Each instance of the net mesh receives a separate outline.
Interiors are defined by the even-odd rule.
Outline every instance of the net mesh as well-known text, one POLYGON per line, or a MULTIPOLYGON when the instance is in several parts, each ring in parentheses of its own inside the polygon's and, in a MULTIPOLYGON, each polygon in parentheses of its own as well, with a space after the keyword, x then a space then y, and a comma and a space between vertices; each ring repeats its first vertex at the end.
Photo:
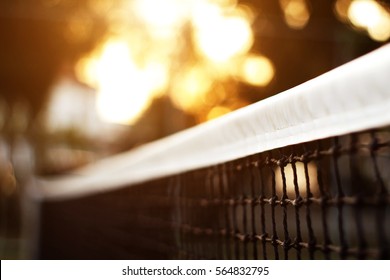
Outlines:
POLYGON ((386 127, 276 149, 228 162, 167 177, 112 191, 64 201, 45 201, 42 205, 41 232, 39 258, 91 259, 98 258, 141 259, 388 259, 390 255, 390 195, 390 128, 386 127))

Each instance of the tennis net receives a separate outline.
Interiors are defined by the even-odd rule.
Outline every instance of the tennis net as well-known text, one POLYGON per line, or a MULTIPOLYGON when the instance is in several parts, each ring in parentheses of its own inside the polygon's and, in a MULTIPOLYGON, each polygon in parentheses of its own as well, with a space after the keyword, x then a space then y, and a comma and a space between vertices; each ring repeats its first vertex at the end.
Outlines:
POLYGON ((390 255, 390 110, 390 89, 387 76, 390 71, 390 46, 388 45, 290 90, 220 118, 89 166, 63 178, 38 180, 33 194, 40 204, 39 244, 37 257, 47 259, 305 259, 388 259, 390 255))

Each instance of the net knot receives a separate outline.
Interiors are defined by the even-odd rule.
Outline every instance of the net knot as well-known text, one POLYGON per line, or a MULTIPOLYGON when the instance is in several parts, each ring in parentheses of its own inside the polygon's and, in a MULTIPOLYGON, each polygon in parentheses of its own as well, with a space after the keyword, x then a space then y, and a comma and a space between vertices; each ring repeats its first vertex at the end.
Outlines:
POLYGON ((298 160, 295 159, 295 155, 294 154, 290 154, 287 160, 288 163, 294 163, 298 160))
POLYGON ((245 235, 238 232, 235 233, 235 238, 241 241, 245 241, 245 235))
POLYGON ((265 203, 266 197, 262 195, 261 195, 258 200, 259 202, 259 204, 265 204, 266 202, 265 203))
POLYGON ((319 200, 320 205, 323 207, 327 205, 329 197, 328 199, 327 195, 324 195, 320 197, 319 200))
POLYGON ((274 246, 278 246, 278 236, 275 234, 271 236, 271 244, 274 246))
POLYGON ((283 194, 280 201, 280 204, 282 207, 286 207, 288 203, 289 199, 287 195, 288 194, 283 194))
POLYGON ((290 238, 288 238, 282 242, 282 246, 283 248, 288 250, 289 249, 291 248, 293 244, 292 243, 290 238))
POLYGON ((375 151, 379 149, 379 146, 380 148, 379 142, 377 138, 373 136, 372 139, 372 140, 369 145, 371 151, 375 151))
POLYGON ((292 247, 298 250, 300 250, 302 248, 301 241, 302 243, 302 239, 300 238, 295 238, 293 243, 291 245, 292 247))
POLYGON ((264 233, 260 235, 260 240, 262 241, 266 241, 269 235, 267 234, 269 233, 264 233))
POLYGON ((321 151, 320 153, 319 149, 315 149, 312 155, 314 159, 320 160, 322 158, 321 151))
POLYGON ((304 202, 303 198, 301 196, 297 196, 299 197, 295 197, 297 198, 293 200, 292 203, 293 206, 300 207, 304 202))
POLYGON ((273 196, 273 197, 269 199, 269 203, 271 206, 275 206, 278 199, 278 197, 277 196, 273 196))
POLYGON ((309 240, 308 245, 309 250, 314 250, 316 246, 317 242, 314 236, 311 236, 309 240))
POLYGON ((250 234, 245 234, 244 236, 244 240, 242 241, 247 242, 253 242, 255 240, 254 235, 250 234))
POLYGON ((253 206, 257 204, 257 199, 255 198, 245 198, 244 201, 243 205, 249 205, 253 206))
POLYGON ((249 198, 245 196, 242 196, 240 200, 240 204, 243 206, 247 206, 245 205, 250 204, 252 203, 252 199, 249 198))
POLYGON ((330 154, 334 156, 332 157, 338 157, 340 153, 341 148, 340 145, 336 144, 333 145, 335 146, 332 146, 329 150, 330 154))
POLYGON ((302 154, 300 158, 300 161, 304 163, 310 162, 309 161, 309 153, 307 152, 303 154, 302 154))
POLYGON ((281 167, 285 167, 288 163, 290 161, 285 157, 284 156, 276 161, 277 166, 281 167))

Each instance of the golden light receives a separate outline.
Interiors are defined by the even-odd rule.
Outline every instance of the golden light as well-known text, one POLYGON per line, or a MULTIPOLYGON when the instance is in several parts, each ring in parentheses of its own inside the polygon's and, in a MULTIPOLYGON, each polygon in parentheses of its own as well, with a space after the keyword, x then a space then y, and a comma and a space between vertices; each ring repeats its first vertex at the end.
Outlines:
POLYGON ((228 7, 233 7, 237 5, 238 0, 208 0, 212 3, 218 4, 219 6, 228 7))
POLYGON ((390 17, 387 13, 387 15, 381 16, 380 20, 377 25, 368 27, 368 32, 371 38, 377 41, 387 41, 390 37, 390 17))
POLYGON ((154 60, 155 61, 150 61, 145 67, 143 71, 145 76, 148 80, 145 82, 149 84, 150 88, 151 94, 155 97, 161 96, 167 88, 168 87, 169 79, 169 62, 154 60))
POLYGON ((390 38, 390 16, 389 12, 378 3, 374 1, 370 0, 358 0, 352 2, 348 10, 348 16, 351 22, 357 27, 361 28, 366 29, 372 39, 379 41, 384 41, 390 38))
POLYGON ((376 2, 368 0, 361 0, 359 1, 355 1, 350 4, 348 11, 348 16, 351 21, 355 26, 360 27, 366 28, 373 25, 376 25, 379 20, 380 16, 380 10, 376 2))
POLYGON ((191 69, 178 77, 171 92, 171 98, 174 104, 179 108, 189 112, 195 112, 199 110, 203 105, 205 100, 205 96, 211 88, 212 84, 212 79, 208 73, 204 71, 201 66, 196 66, 191 69))
POLYGON ((90 86, 90 87, 97 88, 98 86, 97 74, 98 62, 98 58, 99 57, 94 54, 89 56, 81 58, 76 64, 75 67, 75 72, 78 79, 82 82, 90 86))
POLYGON ((230 83, 225 84, 219 83, 218 82, 212 84, 207 93, 202 95, 202 100, 205 106, 209 109, 212 107, 216 106, 216 104, 221 104, 224 100, 228 99, 231 100, 233 96, 237 96, 237 91, 233 86, 229 86, 232 84, 230 83))
POLYGON ((245 58, 242 65, 241 70, 240 76, 242 80, 252 85, 257 86, 265 86, 269 84, 273 78, 275 73, 274 67, 271 61, 267 58, 263 56, 257 55, 252 55, 245 58))
POLYGON ((308 5, 305 0, 280 0, 280 4, 283 10, 285 18, 286 23, 292 28, 296 29, 300 29, 304 28, 307 24, 310 18, 310 11, 308 5))
POLYGON ((352 0, 338 0, 335 2, 335 6, 334 6, 337 17, 338 16, 343 20, 344 20, 348 18, 348 10, 352 0))
POLYGON ((60 4, 61 0, 42 0, 41 3, 46 6, 49 7, 54 7, 59 4, 60 4))
POLYGON ((230 59, 235 56, 246 53, 251 48, 254 39, 249 20, 241 16, 226 16, 222 14, 214 13, 215 14, 209 13, 214 16, 203 17, 203 23, 196 25, 195 36, 195 43, 199 52, 212 61, 219 63, 222 63, 230 59))
POLYGON ((142 22, 146 23, 150 31, 154 33, 154 35, 163 37, 172 35, 172 33, 176 34, 178 29, 183 25, 188 17, 191 1, 175 0, 135 0, 133 8, 137 16, 139 16, 142 22))
POLYGON ((97 14, 99 15, 103 15, 107 14, 110 10, 110 9, 114 7, 115 5, 114 1, 100 0, 88 0, 87 4, 89 8, 97 14))
POLYGON ((91 57, 80 61, 80 63, 76 69, 80 79, 89 84, 97 88, 97 108, 99 115, 104 121, 125 124, 133 124, 149 105, 154 93, 162 88, 166 83, 167 74, 161 65, 154 63, 147 64, 144 68, 139 67, 134 61, 128 43, 125 41, 110 39, 103 45, 102 50, 91 57))
POLYGON ((91 31, 92 25, 93 24, 92 20, 82 14, 79 13, 72 16, 69 20, 67 24, 66 28, 64 32, 64 35, 68 42, 75 43, 80 43, 84 41, 88 36, 91 31))
POLYGON ((213 108, 212 108, 208 114, 207 115, 207 120, 209 120, 217 118, 226 114, 232 111, 230 108, 223 106, 217 106, 213 108))
POLYGON ((98 66, 98 73, 97 73, 99 84, 97 103, 97 108, 99 113, 103 120, 110 122, 129 124, 135 121, 148 106, 151 98, 151 94, 148 82, 134 63, 130 53, 130 50, 126 42, 116 41, 107 43, 103 51, 101 59, 98 66))
MULTIPOLYGON (((125 1, 110 5, 101 0, 96 7, 96 13, 110 11, 108 18, 111 24, 109 28, 112 38, 103 43, 100 48, 90 55, 80 60, 76 67, 77 77, 85 83, 97 89, 97 107, 100 117, 108 122, 127 123, 134 123, 150 104, 152 99, 163 94, 169 94, 175 106, 190 113, 199 114, 205 119, 208 111, 223 101, 226 94, 223 90, 217 90, 219 86, 223 87, 230 80, 233 86, 229 88, 230 99, 233 94, 236 82, 231 80, 234 71, 231 68, 238 69, 237 62, 247 55, 253 43, 254 39, 251 23, 254 18, 254 14, 249 7, 238 5, 238 0, 135 0, 125 1), (193 34, 193 41, 187 42, 187 34, 193 34), (196 52, 193 56, 192 49, 196 52)), ((246 77, 247 82, 257 85, 266 84, 271 72, 265 61, 260 67, 258 61, 253 63, 248 62, 246 77), (262 68, 262 74, 258 75, 258 67, 262 68), (257 76, 256 81, 252 76, 257 76)), ((220 108, 209 116, 215 115, 220 108)))
MULTIPOLYGON (((306 185, 307 185, 305 173, 305 167, 304 163, 300 162, 295 162, 296 172, 296 178, 299 192, 302 197, 304 197, 307 195, 306 190, 306 185)), ((293 165, 289 164, 284 167, 284 172, 286 183, 286 192, 289 198, 295 198, 296 194, 295 192, 294 177, 293 165)), ((319 188, 317 180, 317 169, 314 163, 307 163, 307 172, 310 179, 310 189, 311 193, 315 196, 319 195, 319 188)), ((277 195, 280 197, 283 193, 283 182, 281 169, 279 166, 275 171, 275 182, 277 195)))

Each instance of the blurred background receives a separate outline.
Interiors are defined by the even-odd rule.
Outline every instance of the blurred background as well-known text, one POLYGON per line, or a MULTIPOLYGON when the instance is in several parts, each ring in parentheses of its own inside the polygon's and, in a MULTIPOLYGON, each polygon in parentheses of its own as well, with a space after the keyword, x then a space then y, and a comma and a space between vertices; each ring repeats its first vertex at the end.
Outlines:
POLYGON ((293 87, 379 47, 390 40, 390 1, 357 0, 157 0, 0 0, 0 250, 1 258, 23 258, 23 245, 21 209, 23 189, 30 176, 49 176, 62 174, 103 157, 121 152, 215 118, 293 87))

